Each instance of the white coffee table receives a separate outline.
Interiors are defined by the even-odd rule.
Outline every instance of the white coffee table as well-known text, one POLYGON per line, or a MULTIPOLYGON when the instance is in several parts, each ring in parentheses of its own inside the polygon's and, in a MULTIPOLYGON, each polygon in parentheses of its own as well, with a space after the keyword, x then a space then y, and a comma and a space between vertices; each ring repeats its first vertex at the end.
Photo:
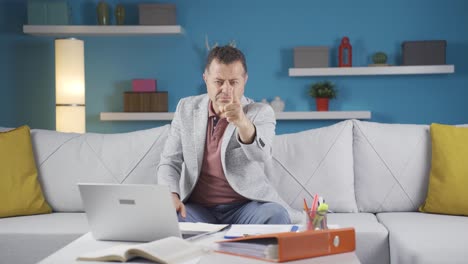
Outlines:
MULTIPOLYGON (((72 263, 87 264, 101 264, 106 262, 76 261, 77 257, 82 254, 111 247, 120 244, 137 244, 139 243, 127 242, 103 241, 98 241, 93 238, 91 233, 87 233, 38 263, 41 264, 55 264, 59 263, 68 264, 72 263)), ((238 263, 247 264, 261 264, 270 263, 264 261, 218 253, 212 253, 201 257, 185 264, 206 264, 217 263, 230 264, 238 263)), ((334 263, 353 264, 361 264, 354 252, 346 253, 307 259, 289 262, 287 263, 304 264, 330 264, 334 263)), ((202 244, 211 244, 216 241, 223 240, 223 232, 198 239, 196 242, 202 244)), ((139 258, 138 261, 132 261, 129 263, 152 263, 139 258)))

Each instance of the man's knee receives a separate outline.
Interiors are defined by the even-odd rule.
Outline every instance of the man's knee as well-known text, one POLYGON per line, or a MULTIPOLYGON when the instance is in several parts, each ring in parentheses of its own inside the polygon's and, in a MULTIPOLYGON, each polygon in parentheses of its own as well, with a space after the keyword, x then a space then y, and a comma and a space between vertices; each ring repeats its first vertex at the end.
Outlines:
POLYGON ((266 203, 261 206, 260 205, 259 211, 258 213, 262 215, 265 220, 265 224, 290 224, 291 222, 289 215, 286 209, 282 206, 276 203, 270 202, 271 203, 266 203))
POLYGON ((207 209, 197 204, 190 203, 186 203, 188 204, 185 204, 186 214, 186 218, 183 218, 180 213, 180 212, 177 213, 179 222, 201 222, 217 224, 217 221, 207 209))

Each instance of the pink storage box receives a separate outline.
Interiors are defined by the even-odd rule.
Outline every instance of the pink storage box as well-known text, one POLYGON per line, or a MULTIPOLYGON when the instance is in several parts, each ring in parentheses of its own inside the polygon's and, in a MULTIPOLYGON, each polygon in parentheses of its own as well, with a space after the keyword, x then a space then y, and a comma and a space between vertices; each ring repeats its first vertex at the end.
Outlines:
POLYGON ((135 92, 155 92, 157 88, 157 83, 156 79, 133 79, 132 82, 132 91, 135 92))

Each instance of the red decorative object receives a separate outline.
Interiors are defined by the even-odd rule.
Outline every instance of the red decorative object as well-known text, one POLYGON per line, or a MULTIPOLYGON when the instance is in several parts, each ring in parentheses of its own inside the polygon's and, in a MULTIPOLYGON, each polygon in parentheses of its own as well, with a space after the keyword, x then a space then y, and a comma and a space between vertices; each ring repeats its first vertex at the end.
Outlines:
POLYGON ((341 41, 341 43, 339 47, 339 67, 352 67, 352 47, 349 42, 349 38, 347 37, 343 37, 341 41), (345 58, 344 59, 344 54, 345 50, 347 53, 345 58))
POLYGON ((135 92, 156 92, 157 86, 157 80, 155 79, 133 79, 132 82, 132 91, 135 92))
POLYGON ((329 107, 329 98, 318 98, 317 96, 316 101, 317 112, 318 111, 328 111, 329 107))

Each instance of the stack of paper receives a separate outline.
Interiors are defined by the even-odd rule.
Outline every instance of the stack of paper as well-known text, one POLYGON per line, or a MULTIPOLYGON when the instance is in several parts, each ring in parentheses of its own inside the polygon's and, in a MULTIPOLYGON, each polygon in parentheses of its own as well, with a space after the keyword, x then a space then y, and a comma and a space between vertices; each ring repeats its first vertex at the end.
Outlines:
POLYGON ((228 226, 227 224, 217 224, 199 223, 183 222, 179 222, 179 226, 182 233, 182 234, 193 235, 204 233, 210 233, 219 231, 224 228, 228 226))
POLYGON ((299 230, 301 226, 295 225, 232 225, 230 229, 225 234, 224 238, 234 238, 250 236, 255 235, 269 234, 273 233, 288 232, 295 232, 299 230))

